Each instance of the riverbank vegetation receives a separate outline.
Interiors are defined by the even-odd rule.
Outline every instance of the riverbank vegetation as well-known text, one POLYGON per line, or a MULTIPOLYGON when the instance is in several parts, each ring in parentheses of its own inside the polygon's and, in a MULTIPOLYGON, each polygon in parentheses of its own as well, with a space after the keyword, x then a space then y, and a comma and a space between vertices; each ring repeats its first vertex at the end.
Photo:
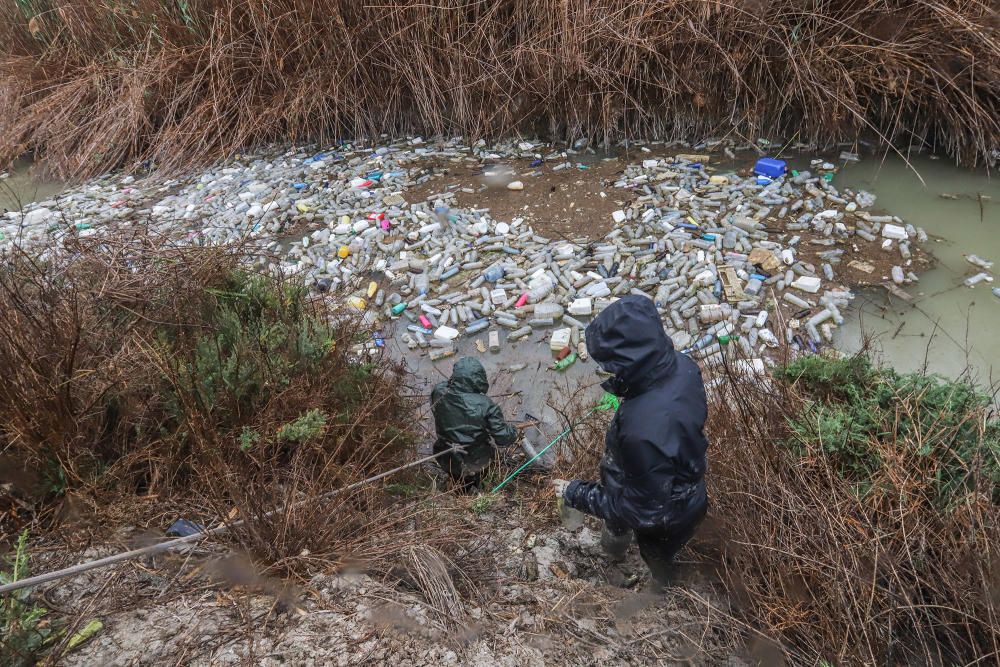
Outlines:
POLYGON ((749 622, 769 635, 774 649, 795 664, 824 659, 840 664, 967 664, 995 659, 1000 643, 1000 428, 991 397, 965 382, 875 368, 865 356, 839 358, 817 356, 798 359, 777 372, 773 383, 732 382, 722 386, 710 411, 713 444, 712 493, 718 519, 716 536, 722 580, 749 622))
POLYGON ((569 139, 585 136, 595 140, 724 137, 743 143, 763 138, 822 143, 869 137, 877 142, 943 151, 969 163, 995 158, 1000 127, 1000 51, 995 3, 984 0, 836 0, 808 3, 786 0, 725 3, 712 1, 490 2, 354 3, 284 0, 258 4, 225 0, 119 3, 19 0, 0 5, 0 164, 30 151, 55 175, 79 178, 149 164, 176 171, 239 152, 243 147, 264 142, 322 141, 414 132, 493 137, 519 132, 569 139))
MULTIPOLYGON (((240 546, 281 570, 293 570, 308 553, 310 562, 378 558, 392 538, 387 528, 407 519, 405 513, 385 514, 389 496, 376 484, 321 501, 319 496, 406 462, 413 445, 409 400, 401 389, 402 376, 396 364, 358 352, 355 345, 369 343, 372 336, 353 318, 336 318, 325 300, 313 298, 298 281, 251 272, 242 249, 182 247, 139 233, 70 244, 35 257, 15 249, 0 273, 0 400, 0 440, 5 476, 24 499, 57 510, 72 498, 98 528, 129 520, 144 522, 184 513, 198 523, 212 523, 220 517, 247 519, 232 531, 240 546)), ((36 518, 34 529, 63 522, 66 516, 48 511, 36 518)), ((22 528, 12 523, 5 530, 10 536, 22 528)))

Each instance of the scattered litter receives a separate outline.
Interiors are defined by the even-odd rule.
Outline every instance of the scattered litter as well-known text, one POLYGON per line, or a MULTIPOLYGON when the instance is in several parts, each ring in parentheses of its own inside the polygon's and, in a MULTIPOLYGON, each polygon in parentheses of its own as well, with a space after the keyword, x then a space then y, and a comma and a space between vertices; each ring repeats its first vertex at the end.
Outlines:
POLYGON ((509 190, 521 190, 539 174, 578 167, 565 151, 535 142, 467 146, 460 142, 410 139, 373 149, 343 145, 319 150, 296 148, 242 157, 238 163, 223 164, 164 189, 153 183, 111 176, 99 186, 70 192, 0 219, 1 248, 17 238, 22 245, 59 243, 81 233, 99 234, 137 216, 161 233, 182 232, 192 244, 222 244, 248 239, 260 247, 263 269, 301 277, 316 292, 345 300, 376 331, 392 319, 401 322, 407 347, 436 361, 455 354, 457 341, 468 337, 493 353, 507 342, 547 341, 564 368, 587 355, 582 333, 590 319, 622 295, 641 294, 653 299, 678 347, 707 360, 718 361, 727 349, 741 349, 754 358, 783 341, 804 352, 830 338, 822 327, 839 325, 840 312, 854 296, 837 281, 842 262, 867 275, 877 270, 873 263, 849 257, 867 243, 869 253, 883 241, 902 256, 886 283, 894 288, 915 281, 909 266, 914 245, 927 237, 893 216, 869 214, 876 197, 866 192, 835 188, 828 179, 837 166, 819 159, 814 167, 823 173, 793 172, 777 157, 760 158, 751 173, 714 173, 709 153, 640 158, 599 193, 621 203, 611 215, 614 226, 604 238, 546 238, 524 217, 498 218, 488 209, 456 208, 455 194, 462 185, 443 183, 438 193, 418 202, 407 190, 432 178, 425 164, 437 160, 495 165, 514 159, 530 160, 532 172, 489 166, 489 173, 509 190), (795 318, 759 317, 777 303, 803 312, 795 318), (820 323, 796 329, 820 313, 832 313, 820 323))
POLYGON ((864 261, 860 260, 853 260, 848 263, 848 266, 855 269, 863 272, 869 274, 873 273, 875 269, 874 265, 864 261))
POLYGON ((185 537, 206 531, 205 527, 183 518, 175 521, 166 531, 166 536, 177 537, 185 537))

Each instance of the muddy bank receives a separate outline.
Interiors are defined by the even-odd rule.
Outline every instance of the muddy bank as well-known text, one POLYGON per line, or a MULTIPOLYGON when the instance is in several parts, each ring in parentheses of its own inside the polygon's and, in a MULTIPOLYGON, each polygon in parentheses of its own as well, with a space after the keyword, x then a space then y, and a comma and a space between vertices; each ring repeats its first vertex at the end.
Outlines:
POLYGON ((93 639, 59 661, 66 665, 142 665, 173 661, 194 665, 257 664, 346 665, 389 662, 402 665, 573 665, 597 662, 640 665, 682 661, 695 665, 745 665, 742 643, 726 619, 728 604, 710 582, 708 572, 684 555, 684 581, 664 596, 644 592, 644 567, 634 553, 622 564, 609 564, 601 552, 595 523, 571 532, 540 520, 525 498, 499 498, 486 513, 473 513, 470 498, 437 497, 438 511, 456 513, 476 529, 477 537, 434 581, 421 583, 408 573, 417 560, 434 557, 403 549, 396 578, 373 578, 361 572, 319 575, 295 585, 251 575, 256 584, 242 583, 255 569, 240 559, 201 552, 195 569, 185 568, 188 556, 180 553, 157 560, 154 568, 137 570, 126 564, 52 587, 44 595, 62 610, 83 620, 99 616, 105 627, 93 639), (452 590, 459 596, 449 609, 435 608, 431 594, 452 590), (264 592, 271 586, 285 591, 277 595, 264 592), (108 605, 109 592, 119 601, 108 605))

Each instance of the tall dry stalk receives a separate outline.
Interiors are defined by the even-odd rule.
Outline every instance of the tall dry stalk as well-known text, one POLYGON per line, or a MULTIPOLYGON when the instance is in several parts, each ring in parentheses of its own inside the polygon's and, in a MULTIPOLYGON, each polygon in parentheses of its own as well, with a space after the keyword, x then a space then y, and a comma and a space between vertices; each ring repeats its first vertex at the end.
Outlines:
POLYGON ((31 150, 58 176, 82 177, 150 161, 168 171, 227 156, 252 143, 314 139, 323 142, 407 132, 496 136, 518 131, 570 138, 585 135, 597 140, 723 136, 748 141, 764 135, 813 142, 852 141, 863 134, 900 147, 930 147, 969 162, 994 159, 1000 135, 1000 44, 996 5, 986 0, 868 0, 707 2, 703 0, 562 0, 479 2, 464 0, 344 2, 280 0, 263 4, 221 0, 169 3, 145 0, 122 6, 86 0, 74 3, 27 0, 0 4, 0 163, 31 150))

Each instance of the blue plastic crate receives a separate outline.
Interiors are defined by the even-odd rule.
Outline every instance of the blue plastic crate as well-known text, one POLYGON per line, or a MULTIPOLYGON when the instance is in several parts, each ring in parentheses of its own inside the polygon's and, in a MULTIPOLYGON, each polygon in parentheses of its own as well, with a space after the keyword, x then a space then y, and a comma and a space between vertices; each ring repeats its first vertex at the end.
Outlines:
POLYGON ((786 162, 775 158, 764 157, 759 159, 756 163, 754 169, 755 174, 768 177, 774 179, 778 178, 784 175, 786 171, 786 162))

